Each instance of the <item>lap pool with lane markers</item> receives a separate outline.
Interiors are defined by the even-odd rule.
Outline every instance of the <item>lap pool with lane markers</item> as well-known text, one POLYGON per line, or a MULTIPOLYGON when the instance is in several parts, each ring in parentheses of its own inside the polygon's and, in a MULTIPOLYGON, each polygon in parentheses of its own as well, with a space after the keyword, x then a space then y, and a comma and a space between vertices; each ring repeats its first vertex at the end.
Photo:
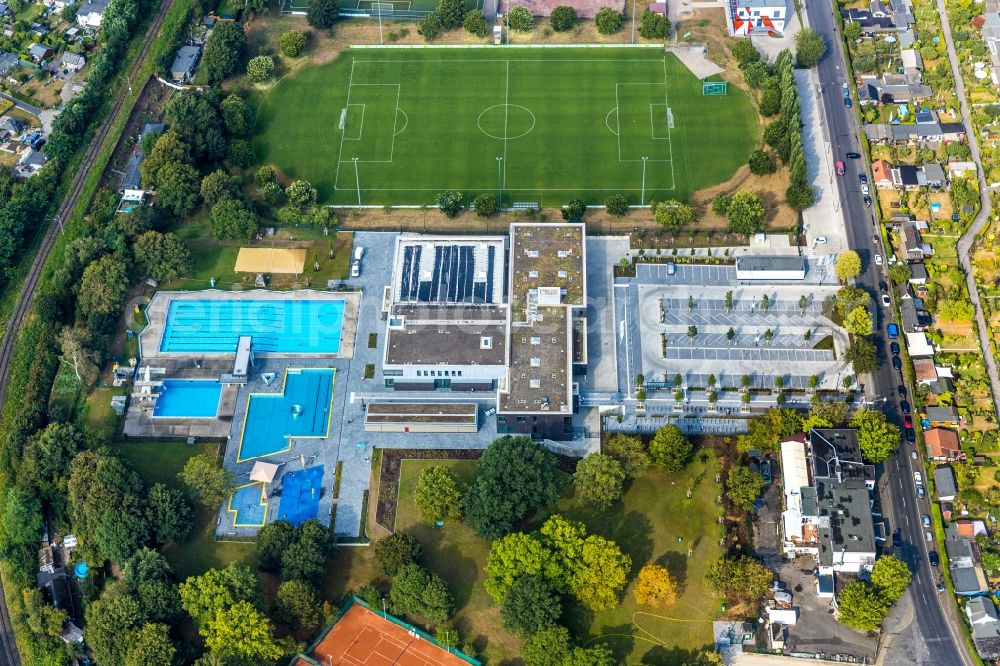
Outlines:
POLYGON ((286 373, 282 392, 273 394, 250 394, 237 462, 263 457, 286 450, 290 447, 290 438, 324 438, 328 435, 335 374, 335 369, 288 369, 286 373))
POLYGON ((345 300, 292 300, 210 299, 198 300, 176 299, 170 302, 160 348, 160 352, 187 353, 235 353, 240 336, 251 336, 255 353, 334 354, 340 351, 345 300))

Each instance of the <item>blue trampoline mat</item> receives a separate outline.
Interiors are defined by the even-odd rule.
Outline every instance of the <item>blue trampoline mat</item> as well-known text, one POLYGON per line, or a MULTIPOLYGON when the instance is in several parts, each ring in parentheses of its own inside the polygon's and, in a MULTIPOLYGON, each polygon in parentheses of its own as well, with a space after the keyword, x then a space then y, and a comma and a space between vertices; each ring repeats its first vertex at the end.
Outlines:
POLYGON ((286 521, 296 526, 309 519, 317 518, 320 498, 322 492, 323 464, 298 471, 285 474, 282 478, 282 487, 278 519, 286 521))

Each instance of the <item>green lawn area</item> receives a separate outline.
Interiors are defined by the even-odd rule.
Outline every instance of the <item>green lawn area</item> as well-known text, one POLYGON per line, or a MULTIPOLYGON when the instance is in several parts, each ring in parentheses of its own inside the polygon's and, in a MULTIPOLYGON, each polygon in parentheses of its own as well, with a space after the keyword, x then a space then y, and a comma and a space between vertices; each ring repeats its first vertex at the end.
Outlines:
MULTIPOLYGON (((255 551, 253 543, 217 541, 214 536, 216 514, 214 510, 196 507, 195 526, 189 541, 180 544, 172 543, 165 546, 162 551, 181 580, 193 575, 198 575, 212 567, 223 567, 232 562, 252 563, 255 551)), ((131 442, 115 443, 117 453, 132 464, 151 483, 163 483, 168 486, 179 487, 177 475, 190 457, 203 453, 215 453, 218 449, 218 444, 202 443, 191 445, 182 442, 161 441, 135 443, 131 442)))
POLYGON ((87 429, 100 435, 103 440, 110 440, 114 436, 118 418, 111 407, 110 402, 113 395, 127 395, 128 389, 124 386, 119 388, 109 387, 95 388, 87 395, 78 418, 81 424, 87 429))
MULTIPOLYGON (((717 518, 721 512, 714 500, 721 490, 713 481, 719 465, 711 451, 703 463, 698 456, 683 473, 671 475, 654 468, 630 486, 623 499, 606 511, 595 511, 582 506, 569 494, 561 499, 555 509, 566 517, 583 522, 591 532, 616 541, 633 560, 632 578, 643 565, 654 562, 667 567, 680 585, 681 595, 676 605, 660 611, 635 604, 629 587, 622 604, 612 611, 593 613, 571 606, 563 618, 583 644, 600 639, 613 647, 618 663, 641 663, 643 658, 660 660, 674 649, 695 650, 712 644, 711 623, 717 613, 720 601, 704 584, 704 571, 719 555, 717 518), (692 499, 685 498, 688 488, 694 489, 692 499), (693 555, 688 557, 688 546, 693 544, 693 555)), ((402 463, 396 528, 414 535, 425 547, 425 566, 443 576, 450 585, 458 609, 456 624, 463 637, 474 641, 490 664, 520 656, 520 641, 500 627, 499 609, 483 589, 483 569, 490 546, 463 524, 457 523, 438 528, 423 524, 412 501, 417 476, 424 467, 445 464, 466 482, 473 477, 476 463, 469 461, 414 460, 402 463)), ((531 526, 538 526, 545 518, 540 516, 531 526)))
POLYGON ((318 188, 321 202, 349 205, 357 203, 359 185, 363 204, 417 205, 430 203, 443 190, 456 190, 469 195, 503 189, 503 203, 528 202, 560 206, 573 197, 597 204, 618 191, 638 203, 644 179, 647 199, 686 198, 694 191, 726 181, 746 160, 759 138, 759 117, 745 92, 731 84, 728 96, 703 96, 701 82, 673 56, 656 49, 516 49, 500 51, 485 48, 462 50, 350 50, 331 63, 305 67, 279 82, 261 102, 255 144, 262 162, 275 164, 288 179, 306 178, 318 188))

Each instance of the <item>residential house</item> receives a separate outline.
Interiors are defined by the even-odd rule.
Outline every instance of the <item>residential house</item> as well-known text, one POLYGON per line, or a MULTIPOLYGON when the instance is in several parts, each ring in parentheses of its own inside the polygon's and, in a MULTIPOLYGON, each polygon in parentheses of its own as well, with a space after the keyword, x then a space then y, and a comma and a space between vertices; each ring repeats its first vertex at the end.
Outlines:
POLYGON ((142 186, 141 180, 140 169, 144 154, 141 150, 136 150, 128 161, 119 191, 123 201, 141 204, 144 200, 146 193, 142 186))
POLYGON ((887 160, 874 160, 871 165, 872 171, 872 184, 878 189, 893 189, 894 185, 892 169, 892 165, 887 160))
POLYGON ((900 313, 900 324, 903 332, 919 332, 926 331, 930 323, 930 317, 922 308, 922 304, 918 299, 914 298, 907 292, 899 299, 900 313))
POLYGON ((941 140, 947 143, 955 141, 963 141, 966 135, 966 130, 964 124, 960 122, 951 122, 947 123, 940 123, 941 140))
POLYGON ((944 428, 932 428, 924 431, 924 437, 926 445, 928 457, 934 460, 946 462, 957 460, 962 457, 960 446, 958 433, 952 430, 944 428))
POLYGON ((887 94, 892 103, 915 102, 921 102, 931 97, 933 93, 930 87, 919 82, 919 76, 917 82, 910 81, 905 74, 884 74, 879 84, 879 97, 880 101, 887 94))
POLYGON ((936 493, 939 501, 953 501, 958 493, 957 486, 953 470, 950 466, 946 465, 935 468, 933 473, 936 493))
POLYGON ((5 18, 10 14, 9 7, 7 2, 0 1, 0 18, 5 18))
POLYGON ((910 69, 914 71, 919 78, 920 72, 923 68, 923 63, 919 51, 912 49, 901 49, 900 56, 904 71, 908 77, 911 75, 910 69))
POLYGON ((985 660, 994 660, 1000 657, 1000 622, 994 602, 987 596, 969 598, 964 609, 972 631, 973 641, 980 657, 985 660))
POLYGON ((908 222, 900 225, 899 232, 904 258, 907 262, 921 262, 924 258, 924 254, 920 234, 915 223, 908 222))
POLYGON ((15 54, 4 51, 0 51, 0 76, 6 76, 21 66, 20 58, 15 54))
POLYGON ((944 168, 939 163, 927 163, 918 168, 918 182, 923 186, 933 189, 946 189, 947 185, 947 179, 944 168))
POLYGON ((957 428, 960 424, 960 418, 955 408, 951 406, 930 406, 925 408, 924 418, 929 422, 932 427, 946 427, 957 428))
POLYGON ((898 31, 891 17, 885 16, 878 17, 873 15, 870 9, 854 9, 841 10, 841 14, 845 22, 850 22, 858 24, 861 29, 862 35, 868 37, 886 33, 892 33, 898 31))
POLYGON ((994 67, 1000 66, 1000 14, 993 12, 988 12, 984 15, 985 21, 981 32, 982 38, 990 53, 990 57, 994 67))
POLYGON ((946 376, 942 376, 937 367, 938 373, 938 379, 928 384, 929 393, 928 397, 936 402, 940 396, 954 393, 955 387, 952 379, 946 376))
POLYGON ((97 30, 101 25, 105 13, 108 7, 111 3, 111 0, 82 0, 77 13, 77 21, 80 26, 86 28, 93 30, 97 30))
POLYGON ((898 31, 896 37, 899 45, 901 49, 907 49, 913 47, 916 41, 916 36, 914 31, 911 27, 906 29, 898 31))
POLYGON ((790 11, 794 11, 786 0, 734 0, 728 3, 727 18, 727 24, 730 34, 736 36, 746 36, 754 34, 784 33, 787 18, 790 11))
POLYGON ((947 165, 948 177, 965 177, 966 175, 975 176, 977 172, 977 168, 975 163, 970 161, 950 161, 947 165))
POLYGON ((72 72, 78 72, 86 65, 86 60, 84 56, 77 54, 68 52, 64 52, 61 61, 61 67, 72 72))
POLYGON ((32 60, 37 63, 41 63, 49 58, 53 55, 53 50, 49 47, 42 44, 36 43, 29 46, 28 53, 32 60))
POLYGON ((924 332, 909 332, 904 332, 906 340, 906 346, 908 355, 912 358, 918 359, 921 358, 931 358, 934 354, 934 348, 927 336, 924 332))
POLYGON ((170 69, 170 78, 176 83, 189 83, 194 76, 201 53, 201 46, 197 45, 185 45, 179 48, 170 69))
POLYGON ((950 524, 946 529, 945 547, 948 557, 949 567, 955 592, 959 596, 973 597, 981 595, 988 590, 987 582, 980 565, 979 551, 973 536, 962 536, 970 533, 960 528, 957 521, 950 524))
POLYGON ((23 152, 15 168, 15 173, 21 177, 30 177, 42 169, 49 159, 43 152, 34 149, 30 149, 23 152))
POLYGON ((909 284, 921 286, 926 284, 929 277, 925 266, 921 263, 914 263, 909 265, 910 275, 909 284))
POLYGON ((15 136, 19 136, 24 132, 26 125, 24 121, 19 118, 8 115, 0 116, 0 130, 8 131, 15 136))
POLYGON ((943 142, 961 141, 965 136, 965 129, 961 123, 940 123, 936 121, 929 123, 899 124, 865 124, 864 129, 866 136, 870 142, 878 144, 894 144, 937 145, 943 142))
POLYGON ((927 384, 937 379, 937 372, 933 358, 918 358, 913 360, 912 364, 914 369, 915 379, 918 384, 927 384))

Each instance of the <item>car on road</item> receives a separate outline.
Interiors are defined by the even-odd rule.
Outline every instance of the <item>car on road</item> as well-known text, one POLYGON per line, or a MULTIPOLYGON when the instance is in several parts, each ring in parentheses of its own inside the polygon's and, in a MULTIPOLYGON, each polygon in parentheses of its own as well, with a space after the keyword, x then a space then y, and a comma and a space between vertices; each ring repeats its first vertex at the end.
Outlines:
POLYGON ((884 281, 880 281, 879 284, 879 289, 882 294, 888 293, 888 286, 886 282, 884 281))
POLYGON ((910 413, 910 404, 904 400, 900 402, 900 408, 903 414, 906 415, 910 413))
POLYGON ((828 239, 824 236, 819 236, 814 239, 814 244, 820 245, 822 244, 826 244, 828 239))
POLYGON ((849 97, 850 95, 850 88, 848 84, 843 82, 842 86, 843 96, 845 97, 849 97))
POLYGON ((858 159, 861 157, 860 153, 854 152, 849 152, 845 154, 848 159, 858 159))
POLYGON ((864 195, 868 195, 870 191, 869 187, 866 183, 861 185, 861 190, 864 195))
POLYGON ((890 345, 890 351, 893 356, 898 356, 900 353, 900 346, 898 342, 891 342, 890 345))
POLYGON ((902 547, 901 530, 902 529, 898 528, 892 533, 892 542, 893 548, 898 549, 902 547))
POLYGON ((883 265, 883 259, 882 255, 878 254, 876 255, 875 256, 875 263, 878 267, 883 265))
POLYGON ((894 323, 889 323, 887 326, 887 334, 889 339, 892 340, 897 339, 899 335, 899 330, 898 326, 894 323))
POLYGON ((900 359, 897 355, 896 357, 892 357, 892 359, 891 363, 894 370, 901 371, 901 361, 900 359))
POLYGON ((914 472, 913 476, 914 478, 914 483, 917 485, 922 485, 922 474, 919 472, 914 472))
POLYGON ((850 108, 852 107, 852 100, 849 96, 844 98, 844 103, 845 107, 850 108))
POLYGON ((911 451, 911 452, 910 456, 912 460, 917 460, 918 457, 916 451, 911 451))
POLYGON ((863 185, 867 184, 868 180, 867 179, 867 175, 863 173, 862 173, 858 175, 859 181, 859 183, 863 185))
POLYGON ((913 423, 912 419, 909 415, 905 415, 903 419, 903 423, 904 427, 908 428, 912 428, 913 427, 913 423))
POLYGON ((931 525, 931 520, 929 515, 927 514, 923 514, 921 518, 922 524, 925 527, 930 527, 931 525))
POLYGON ((871 207, 872 203, 872 199, 871 197, 866 195, 863 199, 864 205, 867 207, 871 207))
POLYGON ((906 441, 910 444, 914 444, 916 440, 914 430, 911 428, 907 428, 905 431, 905 435, 906 441))
POLYGON ((900 398, 905 398, 907 393, 905 385, 900 384, 897 388, 897 392, 900 398))
POLYGON ((891 302, 890 297, 886 294, 882 294, 881 298, 882 304, 883 306, 887 308, 891 307, 891 302))
POLYGON ((927 493, 922 485, 916 487, 916 493, 918 497, 918 498, 923 499, 927 493))
POLYGON ((841 160, 836 162, 836 166, 837 176, 841 176, 845 175, 845 169, 844 164, 841 160))
POLYGON ((937 551, 931 550, 933 551, 929 551, 928 556, 929 563, 933 566, 936 567, 940 565, 940 559, 937 551))

